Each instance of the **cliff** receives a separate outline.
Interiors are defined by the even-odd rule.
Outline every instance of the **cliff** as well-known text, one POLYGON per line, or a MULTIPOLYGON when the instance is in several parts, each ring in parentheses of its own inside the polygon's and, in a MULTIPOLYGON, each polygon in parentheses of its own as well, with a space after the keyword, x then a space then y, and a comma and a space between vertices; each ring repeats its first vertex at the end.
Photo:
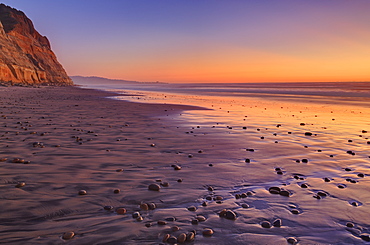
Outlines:
POLYGON ((72 81, 68 76, 62 66, 58 61, 50 46, 49 40, 44 36, 40 35, 35 29, 32 22, 24 13, 0 3, 0 83, 7 85, 59 85, 57 86, 73 85, 72 81))

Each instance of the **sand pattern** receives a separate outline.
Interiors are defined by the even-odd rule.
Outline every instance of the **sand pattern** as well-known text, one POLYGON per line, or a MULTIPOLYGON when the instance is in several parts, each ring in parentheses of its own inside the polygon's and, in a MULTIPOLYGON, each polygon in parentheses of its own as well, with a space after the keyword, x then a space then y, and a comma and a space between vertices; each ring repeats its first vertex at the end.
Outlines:
MULTIPOLYGON (((238 124, 221 123, 205 109, 190 106, 166 104, 145 104, 107 99, 112 93, 74 87, 49 88, 1 88, 0 143, 0 174, 1 242, 19 244, 92 244, 159 244, 163 243, 214 244, 359 244, 369 241, 370 217, 369 166, 370 146, 367 129, 357 125, 351 135, 342 135, 332 139, 346 117, 316 117, 311 113, 292 121, 261 118, 250 105, 248 117, 238 115, 238 124)), ((229 109, 222 109, 222 113, 233 114, 229 109)))

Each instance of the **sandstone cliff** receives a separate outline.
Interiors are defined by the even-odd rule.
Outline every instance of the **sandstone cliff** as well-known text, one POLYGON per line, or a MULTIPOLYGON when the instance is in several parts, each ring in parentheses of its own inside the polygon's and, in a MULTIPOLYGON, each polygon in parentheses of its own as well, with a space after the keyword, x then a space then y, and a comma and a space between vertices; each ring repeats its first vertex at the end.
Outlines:
POLYGON ((70 79, 52 51, 48 40, 45 36, 41 36, 35 29, 32 22, 24 13, 0 3, 0 83, 12 85, 58 85, 60 86, 73 84, 72 80, 70 79))

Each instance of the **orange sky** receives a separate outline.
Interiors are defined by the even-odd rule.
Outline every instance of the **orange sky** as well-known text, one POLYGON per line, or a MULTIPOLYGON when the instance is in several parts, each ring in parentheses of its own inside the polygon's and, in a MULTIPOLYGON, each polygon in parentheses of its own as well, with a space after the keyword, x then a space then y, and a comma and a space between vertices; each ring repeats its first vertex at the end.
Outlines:
POLYGON ((70 75, 97 76, 119 79, 142 81, 185 82, 260 82, 339 81, 370 81, 370 1, 364 0, 353 1, 341 0, 317 0, 305 1, 301 0, 231 1, 168 1, 164 0, 120 1, 105 1, 90 0, 88 6, 81 1, 67 0, 63 1, 27 0, 8 0, 3 2, 24 11, 33 21, 40 33, 48 37, 59 60, 70 75))

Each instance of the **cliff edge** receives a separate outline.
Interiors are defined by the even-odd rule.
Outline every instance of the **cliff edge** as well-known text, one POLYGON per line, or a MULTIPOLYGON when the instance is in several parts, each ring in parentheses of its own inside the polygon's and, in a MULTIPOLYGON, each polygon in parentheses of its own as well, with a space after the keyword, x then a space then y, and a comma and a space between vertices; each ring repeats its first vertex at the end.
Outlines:
POLYGON ((73 81, 69 78, 61 64, 57 60, 56 55, 52 52, 49 41, 46 37, 39 34, 35 29, 31 20, 22 12, 0 3, 0 84, 7 85, 53 85, 62 86, 73 85, 73 81))

